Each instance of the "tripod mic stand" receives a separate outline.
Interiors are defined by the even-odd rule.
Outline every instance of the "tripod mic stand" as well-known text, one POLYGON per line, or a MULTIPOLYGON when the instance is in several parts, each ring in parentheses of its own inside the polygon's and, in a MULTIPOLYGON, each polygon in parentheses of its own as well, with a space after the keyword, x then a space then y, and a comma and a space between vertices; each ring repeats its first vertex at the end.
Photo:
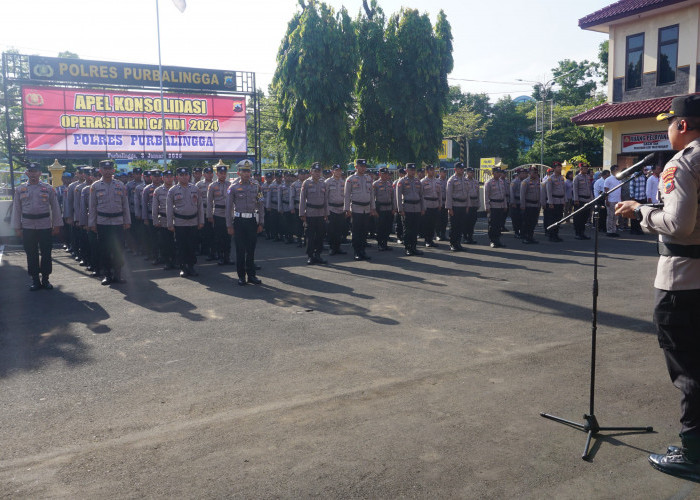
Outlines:
POLYGON ((587 432, 587 437, 582 457, 585 460, 589 458, 589 450, 592 437, 602 431, 653 432, 653 427, 604 427, 600 426, 595 415, 594 409, 596 353, 597 320, 598 276, 598 266, 599 232, 597 228, 600 215, 600 203, 605 201, 608 195, 642 174, 642 172, 637 172, 606 193, 602 193, 580 208, 547 228, 549 230, 557 227, 577 214, 593 206, 594 246, 594 255, 592 301, 592 323, 591 328, 592 334, 590 376, 590 388, 589 413, 583 415, 584 423, 576 422, 546 413, 539 413, 542 417, 575 427, 587 432))

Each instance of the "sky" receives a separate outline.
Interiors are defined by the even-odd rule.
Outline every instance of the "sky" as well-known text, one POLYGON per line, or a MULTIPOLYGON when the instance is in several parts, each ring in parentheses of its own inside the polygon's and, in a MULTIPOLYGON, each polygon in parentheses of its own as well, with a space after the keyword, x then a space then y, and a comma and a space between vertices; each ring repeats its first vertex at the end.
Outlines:
MULTIPOLYGON (((526 2, 519 0, 484 1, 466 0, 379 0, 379 5, 388 16, 404 7, 416 9, 429 15, 434 23, 440 9, 444 10, 452 27, 454 68, 449 76, 451 85, 460 85, 463 91, 488 93, 493 101, 507 94, 514 97, 531 94, 531 82, 550 80, 552 70, 561 59, 597 60, 598 46, 608 35, 582 30, 578 27, 578 19, 610 4, 613 0, 533 0, 526 2)), ((1 0, 0 19, 4 20, 0 36, 0 51, 14 48, 25 54, 57 56, 59 51, 72 51, 83 59, 149 64, 158 64, 156 0, 1 0)), ((162 64, 166 65, 256 72, 257 87, 266 89, 275 72, 277 51, 289 20, 300 7, 297 0, 187 0, 187 7, 182 14, 170 0, 159 0, 162 64)), ((362 10, 362 0, 326 0, 334 9, 346 8, 353 18, 362 10)))

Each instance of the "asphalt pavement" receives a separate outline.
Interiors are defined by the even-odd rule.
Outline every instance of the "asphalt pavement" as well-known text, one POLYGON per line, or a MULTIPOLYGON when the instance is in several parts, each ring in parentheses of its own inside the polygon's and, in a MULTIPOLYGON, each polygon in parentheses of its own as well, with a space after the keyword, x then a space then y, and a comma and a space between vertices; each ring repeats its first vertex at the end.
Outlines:
POLYGON ((651 322, 656 253, 652 236, 600 237, 600 283, 594 412, 601 426, 653 426, 654 433, 611 431, 594 435, 588 462, 581 459, 586 433, 540 417, 542 411, 580 422, 589 409, 593 241, 574 241, 568 224, 562 231, 564 242, 525 245, 506 232, 503 249, 489 249, 481 220, 476 244, 458 255, 442 249, 427 249, 424 256, 404 257, 395 243, 393 252, 367 251, 373 261, 354 263, 349 255, 328 257, 328 266, 308 266, 302 249, 260 239, 257 253, 263 285, 238 287, 234 267, 199 264, 200 277, 184 279, 128 254, 125 285, 103 287, 62 250, 54 250, 53 291, 29 292, 24 253, 6 245, 0 261, 0 492, 2 498, 388 498, 699 498, 699 485, 659 473, 647 464, 647 455, 678 443, 680 393, 671 385, 651 322))

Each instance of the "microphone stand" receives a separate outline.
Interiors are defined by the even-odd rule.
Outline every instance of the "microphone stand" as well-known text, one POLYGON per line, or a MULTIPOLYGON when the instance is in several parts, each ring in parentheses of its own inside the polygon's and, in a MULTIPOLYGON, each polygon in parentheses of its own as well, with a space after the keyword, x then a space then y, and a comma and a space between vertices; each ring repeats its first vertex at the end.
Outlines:
POLYGON ((577 210, 546 228, 550 230, 556 228, 577 214, 593 206, 594 244, 594 255, 592 301, 591 348, 590 385, 589 413, 583 415, 584 423, 579 423, 546 413, 539 413, 542 417, 580 429, 588 433, 583 453, 581 458, 585 460, 589 459, 589 450, 592 437, 602 431, 653 432, 653 427, 604 427, 600 426, 595 415, 594 408, 595 384, 596 350, 597 322, 598 274, 599 239, 598 222, 600 215, 600 203, 605 201, 608 195, 642 174, 641 170, 623 181, 617 186, 606 193, 604 192, 577 210))

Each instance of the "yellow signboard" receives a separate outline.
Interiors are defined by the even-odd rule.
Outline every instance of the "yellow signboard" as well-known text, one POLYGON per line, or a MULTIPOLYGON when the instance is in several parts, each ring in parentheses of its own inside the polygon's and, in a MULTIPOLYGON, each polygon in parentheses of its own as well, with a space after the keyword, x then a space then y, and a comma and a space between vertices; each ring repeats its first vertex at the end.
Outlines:
POLYGON ((442 160, 448 159, 452 159, 452 140, 446 139, 442 141, 440 148, 438 152, 438 158, 442 160))
POLYGON ((499 161, 500 163, 500 158, 496 157, 492 158, 481 158, 480 161, 480 168, 491 168, 497 164, 499 161))

